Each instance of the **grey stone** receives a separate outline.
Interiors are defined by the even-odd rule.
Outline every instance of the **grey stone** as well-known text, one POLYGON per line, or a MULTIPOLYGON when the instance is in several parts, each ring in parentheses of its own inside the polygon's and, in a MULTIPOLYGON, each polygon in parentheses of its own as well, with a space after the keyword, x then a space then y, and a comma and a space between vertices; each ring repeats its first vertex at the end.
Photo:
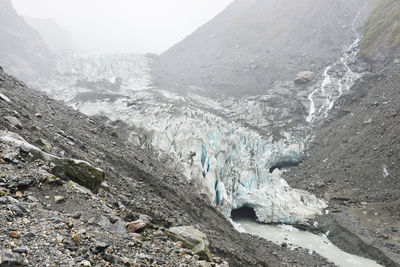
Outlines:
POLYGON ((99 241, 96 241, 95 246, 97 251, 102 252, 109 246, 107 243, 99 241))
POLYGON ((64 201, 65 200, 63 196, 54 196, 54 199, 56 203, 60 203, 64 201))
POLYGON ((22 205, 18 204, 11 204, 9 207, 11 211, 12 211, 15 216, 23 216, 23 214, 28 212, 22 205))
POLYGON ((1 260, 0 266, 25 266, 25 264, 22 257, 21 257, 19 253, 14 253, 10 250, 6 249, 2 249, 1 252, 1 260))
POLYGON ((33 196, 28 196, 28 200, 30 200, 32 202, 38 202, 38 199, 33 196))
POLYGON ((19 201, 12 197, 8 196, 3 196, 5 197, 0 197, 0 204, 11 204, 9 203, 18 204, 19 202, 19 201))
POLYGON ((48 151, 50 151, 52 149, 52 145, 46 140, 41 138, 37 140, 36 139, 35 144, 40 146, 44 148, 48 151))
POLYGON ((79 212, 74 213, 72 216, 72 218, 77 219, 79 219, 81 216, 81 212, 77 211, 79 212))
POLYGON ((13 126, 20 130, 23 128, 21 123, 16 117, 10 116, 5 116, 4 118, 13 126))
POLYGON ((101 216, 101 218, 98 224, 99 224, 102 229, 106 230, 120 234, 124 234, 126 233, 125 224, 119 219, 114 223, 111 222, 108 217, 104 216, 101 216))
POLYGON ((2 159, 8 162, 13 162, 18 155, 17 151, 13 151, 9 150, 7 151, 3 151, 2 154, 2 159))
POLYGON ((37 147, 30 144, 17 134, 12 132, 6 131, 0 131, 0 140, 10 144, 19 146, 20 148, 23 144, 25 150, 29 150, 29 153, 31 153, 35 159, 39 159, 45 161, 50 162, 55 164, 55 166, 52 170, 52 173, 62 179, 70 179, 79 184, 86 187, 92 191, 97 192, 105 176, 105 172, 101 169, 97 168, 85 161, 73 159, 57 157, 57 156, 44 152, 37 147))
POLYGON ((28 248, 15 247, 17 248, 13 248, 12 251, 16 253, 23 253, 27 254, 29 252, 28 248))
POLYGON ((112 264, 115 264, 115 257, 113 255, 109 254, 103 254, 102 257, 104 260, 112 264))
POLYGON ((95 217, 92 217, 88 219, 88 224, 92 225, 92 223, 93 225, 96 219, 95 217))
POLYGON ((9 103, 11 103, 11 101, 8 97, 1 93, 0 94, 0 99, 9 103))
POLYGON ((314 73, 310 71, 302 71, 297 74, 295 80, 293 81, 297 84, 305 84, 310 83, 314 76, 314 73))
POLYGON ((168 234, 171 239, 183 242, 183 245, 185 248, 192 249, 192 251, 199 255, 201 259, 209 261, 213 261, 213 257, 209 249, 209 242, 205 234, 198 230, 190 226, 182 226, 178 227, 172 227, 168 230, 168 234))

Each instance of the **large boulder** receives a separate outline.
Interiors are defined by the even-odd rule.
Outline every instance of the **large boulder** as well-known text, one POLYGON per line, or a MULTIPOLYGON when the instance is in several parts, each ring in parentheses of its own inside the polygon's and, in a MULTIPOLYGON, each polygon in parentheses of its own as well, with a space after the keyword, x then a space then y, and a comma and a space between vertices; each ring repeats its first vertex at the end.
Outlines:
POLYGON ((32 154, 34 158, 53 163, 55 166, 52 170, 53 174, 63 179, 70 179, 75 182, 90 189, 92 191, 96 193, 105 177, 105 173, 102 169, 97 168, 85 161, 73 159, 57 157, 57 156, 47 153, 25 141, 22 137, 15 133, 7 131, 0 131, 0 141, 9 144, 23 152, 32 154))
POLYGON ((209 242, 205 234, 198 230, 190 226, 182 226, 178 227, 172 227, 168 230, 168 234, 172 240, 182 241, 184 247, 190 249, 195 253, 200 256, 200 259, 205 260, 211 262, 213 261, 213 256, 209 249, 209 242))
POLYGON ((314 73, 310 71, 300 71, 296 76, 295 81, 294 79, 295 84, 306 84, 310 83, 314 76, 314 73))

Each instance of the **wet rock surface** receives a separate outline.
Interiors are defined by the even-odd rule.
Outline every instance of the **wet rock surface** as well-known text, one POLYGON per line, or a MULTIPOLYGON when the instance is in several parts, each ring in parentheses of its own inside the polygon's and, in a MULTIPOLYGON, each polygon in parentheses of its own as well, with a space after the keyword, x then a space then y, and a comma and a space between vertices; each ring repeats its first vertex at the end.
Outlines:
MULTIPOLYGON (((27 147, 21 146, 18 152, 11 150, 7 142, 1 142, 0 213, 5 220, 0 220, 0 236, 5 262, 12 260, 33 266, 54 264, 62 266, 74 265, 91 266, 111 264, 133 266, 137 265, 152 266, 185 264, 189 266, 208 265, 196 255, 169 238, 166 229, 171 226, 193 225, 206 235, 216 264, 223 265, 226 259, 230 266, 275 266, 293 264, 306 266, 313 265, 330 265, 325 260, 304 250, 291 251, 256 237, 237 233, 224 217, 215 210, 205 197, 198 194, 199 190, 197 185, 188 181, 181 175, 164 164, 154 159, 154 155, 134 146, 126 140, 132 130, 122 123, 113 123, 102 117, 87 117, 24 86, 20 82, 0 71, 2 93, 6 95, 12 102, 0 101, 1 116, 11 116, 14 110, 20 114, 20 121, 24 128, 17 133, 31 145, 41 137, 51 144, 48 153, 57 156, 84 160, 105 171, 107 185, 100 187, 97 194, 74 182, 61 179, 50 170, 55 166, 45 159, 35 159, 27 147), (149 224, 138 232, 126 228, 128 223, 150 218, 140 214, 145 214, 151 217, 149 224), (102 221, 107 227, 102 227, 102 221)), ((6 120, 0 120, 0 129, 4 131, 16 131, 6 120)))
POLYGON ((326 230, 331 230, 330 239, 336 244, 352 253, 379 260, 387 266, 398 266, 400 262, 400 230, 399 197, 400 193, 399 168, 400 153, 399 126, 399 96, 398 92, 400 83, 399 66, 390 64, 380 73, 366 75, 355 84, 335 105, 327 121, 316 125, 316 136, 315 141, 308 151, 308 156, 300 166, 292 169, 285 177, 291 185, 308 190, 328 200, 330 213, 319 220, 326 230))

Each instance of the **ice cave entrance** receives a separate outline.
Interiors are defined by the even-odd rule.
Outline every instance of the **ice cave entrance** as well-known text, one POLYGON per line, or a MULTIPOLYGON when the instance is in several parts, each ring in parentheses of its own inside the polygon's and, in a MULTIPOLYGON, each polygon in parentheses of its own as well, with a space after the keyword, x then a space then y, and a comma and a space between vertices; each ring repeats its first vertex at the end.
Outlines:
POLYGON ((279 162, 273 166, 269 169, 269 173, 273 173, 274 170, 277 169, 281 170, 282 169, 290 168, 296 166, 298 166, 301 162, 302 161, 290 160, 289 161, 285 161, 279 162))
POLYGON ((253 208, 247 206, 243 206, 243 207, 237 209, 233 209, 231 212, 231 216, 232 220, 236 221, 237 220, 241 220, 245 219, 247 220, 256 221, 257 217, 255 212, 253 208))

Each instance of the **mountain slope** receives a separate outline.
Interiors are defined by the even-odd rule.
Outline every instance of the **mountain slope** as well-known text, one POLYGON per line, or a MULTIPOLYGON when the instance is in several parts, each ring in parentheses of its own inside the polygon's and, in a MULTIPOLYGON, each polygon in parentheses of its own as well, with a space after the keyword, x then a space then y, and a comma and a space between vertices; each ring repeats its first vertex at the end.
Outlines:
POLYGON ((399 113, 400 67, 398 58, 400 45, 397 41, 399 14, 399 1, 384 1, 380 2, 368 19, 364 31, 364 36, 361 42, 361 53, 358 60, 366 60, 377 73, 368 73, 361 79, 356 82, 349 92, 345 93, 335 105, 332 112, 325 123, 317 125, 314 144, 309 148, 308 155, 303 164, 291 170, 285 177, 291 185, 312 191, 330 201, 330 208, 337 211, 324 219, 326 226, 332 229, 334 224, 339 230, 331 234, 331 239, 338 245, 345 248, 350 252, 377 258, 386 258, 386 266, 400 266, 400 212, 399 196, 400 192, 400 164, 399 113), (361 243, 368 244, 361 249, 350 242, 351 238, 344 238, 343 232, 350 236, 355 236, 361 243))
POLYGON ((364 30, 363 38, 360 44, 361 54, 374 58, 385 55, 398 56, 400 53, 400 2, 395 0, 384 0, 379 2, 379 3, 373 12, 369 17, 366 23, 364 30))
POLYGON ((23 80, 28 81, 42 76, 46 76, 51 70, 51 52, 44 42, 39 34, 27 25, 23 18, 18 15, 12 5, 11 0, 0 0, 0 64, 4 69, 23 80))
POLYGON ((67 31, 62 28, 52 19, 42 19, 36 18, 24 17, 24 19, 28 24, 31 27, 40 33, 46 44, 53 50, 67 49, 70 50, 76 49, 76 45, 72 39, 71 33, 67 31))
POLYGON ((349 45, 355 38, 352 26, 357 27, 362 24, 369 7, 363 9, 365 2, 357 0, 346 1, 308 0, 303 1, 281 0, 264 1, 260 0, 237 0, 224 11, 194 33, 161 55, 158 66, 154 66, 155 80, 163 86, 172 87, 181 87, 192 85, 205 88, 209 91, 215 90, 219 92, 243 94, 249 92, 262 92, 271 87, 276 80, 293 80, 299 71, 308 70, 319 72, 324 65, 341 55, 343 47, 349 45), (353 20, 360 13, 359 20, 353 20))

